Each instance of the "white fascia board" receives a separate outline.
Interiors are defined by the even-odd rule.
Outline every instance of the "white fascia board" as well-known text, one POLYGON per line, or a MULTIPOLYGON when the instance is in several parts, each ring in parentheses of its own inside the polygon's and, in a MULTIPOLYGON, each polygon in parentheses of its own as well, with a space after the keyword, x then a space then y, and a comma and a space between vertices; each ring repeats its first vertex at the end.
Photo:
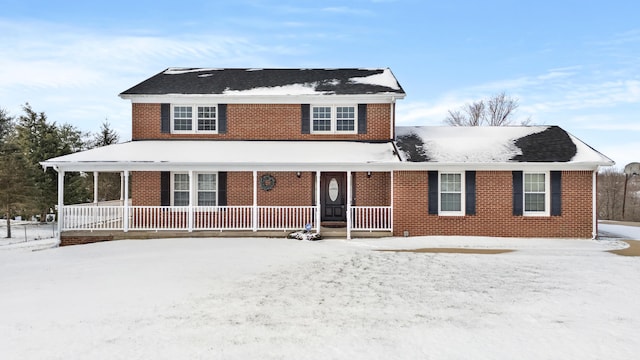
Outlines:
POLYGON ((525 162, 517 163, 449 163, 427 162, 404 162, 396 166, 397 170, 416 171, 427 171, 431 170, 446 171, 463 171, 467 170, 488 171, 515 171, 519 170, 532 171, 560 171, 564 170, 569 171, 593 171, 599 168, 603 164, 591 163, 569 163, 553 162, 529 163, 525 162))
POLYGON ((106 163, 98 162, 68 163, 58 163, 42 162, 41 165, 45 168, 55 168, 67 172, 91 172, 95 171, 102 172, 139 171, 210 171, 212 170, 223 171, 322 171, 326 172, 331 171, 390 171, 395 170, 395 164, 387 162, 357 163, 320 163, 302 164, 280 163, 209 163, 205 164, 201 163, 179 163, 157 162, 110 162, 106 163))
POLYGON ((124 94, 119 96, 123 99, 131 100, 132 103, 140 103, 205 104, 217 103, 230 104, 328 104, 326 103, 337 104, 374 103, 390 103, 398 99, 404 98, 405 94, 389 93, 387 94, 353 95, 319 94, 307 95, 247 95, 193 94, 142 95, 132 95, 124 94))

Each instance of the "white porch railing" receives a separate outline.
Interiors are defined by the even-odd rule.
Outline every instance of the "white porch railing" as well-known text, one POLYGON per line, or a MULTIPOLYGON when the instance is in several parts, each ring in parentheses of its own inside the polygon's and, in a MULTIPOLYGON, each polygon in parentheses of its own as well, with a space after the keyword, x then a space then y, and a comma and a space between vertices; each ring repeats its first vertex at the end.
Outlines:
POLYGON ((307 223, 314 225, 314 214, 316 207, 314 206, 258 206, 258 228, 265 230, 286 230, 303 229, 307 223))
MULTIPOLYGON (((313 206, 258 206, 256 210, 256 222, 253 221, 254 206, 217 206, 207 207, 197 206, 192 208, 192 215, 190 215, 190 207, 162 206, 128 206, 128 230, 145 230, 149 231, 170 230, 179 231, 190 230, 249 230, 253 229, 262 230, 288 230, 303 229, 308 222, 315 228, 316 212, 317 208, 313 206)), ((124 230, 124 206, 106 206, 64 205, 62 219, 62 230, 124 230)), ((392 231, 391 206, 353 206, 351 210, 352 230, 369 231, 392 231)))
POLYGON ((351 226, 352 230, 367 231, 392 231, 391 206, 352 206, 352 224, 351 226))

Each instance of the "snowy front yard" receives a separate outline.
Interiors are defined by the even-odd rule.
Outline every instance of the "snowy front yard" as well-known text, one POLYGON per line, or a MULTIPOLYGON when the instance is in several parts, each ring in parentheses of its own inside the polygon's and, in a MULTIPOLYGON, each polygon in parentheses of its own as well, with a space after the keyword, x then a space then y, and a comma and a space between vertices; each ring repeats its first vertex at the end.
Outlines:
POLYGON ((459 237, 429 237, 342 241, 332 240, 313 242, 279 239, 172 239, 111 242, 38 251, 0 250, 0 359, 462 359, 632 359, 640 354, 640 306, 640 258, 614 255, 605 251, 625 246, 619 241, 508 239, 459 237), (379 252, 375 249, 454 247, 513 249, 517 251, 496 255, 379 252))

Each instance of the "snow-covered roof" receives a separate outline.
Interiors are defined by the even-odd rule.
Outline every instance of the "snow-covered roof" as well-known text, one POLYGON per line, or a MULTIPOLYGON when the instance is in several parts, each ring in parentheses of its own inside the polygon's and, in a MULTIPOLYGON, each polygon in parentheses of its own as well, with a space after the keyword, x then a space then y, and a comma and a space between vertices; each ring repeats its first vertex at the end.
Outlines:
POLYGON ((311 171, 320 170, 324 171, 358 169, 362 171, 385 169, 400 162, 393 143, 389 142, 374 143, 346 141, 233 141, 211 140, 146 140, 116 144, 49 159, 41 163, 44 167, 57 167, 66 171, 103 171, 140 170, 195 170, 210 169, 244 171, 264 169, 274 171, 311 171))
POLYGON ((396 127, 396 141, 403 161, 415 163, 470 164, 555 163, 590 166, 606 166, 613 165, 613 161, 557 126, 517 126, 495 127, 396 127))
POLYGON ((50 159, 40 163, 46 167, 57 167, 65 171, 107 171, 140 170, 158 171, 167 170, 198 170, 243 171, 260 170, 283 171, 385 171, 394 170, 437 169, 449 166, 463 167, 469 169, 520 169, 536 167, 550 169, 595 169, 599 166, 613 166, 613 161, 557 126, 477 127, 396 127, 396 142, 319 141, 252 141, 206 140, 153 140, 135 141, 107 146, 50 159))
POLYGON ((328 69, 243 69, 227 68, 223 69, 207 68, 169 68, 119 94, 126 98, 138 95, 256 95, 264 96, 269 95, 277 96, 286 95, 371 95, 390 94, 400 98, 404 96, 404 91, 389 68, 370 69, 352 68, 328 69))

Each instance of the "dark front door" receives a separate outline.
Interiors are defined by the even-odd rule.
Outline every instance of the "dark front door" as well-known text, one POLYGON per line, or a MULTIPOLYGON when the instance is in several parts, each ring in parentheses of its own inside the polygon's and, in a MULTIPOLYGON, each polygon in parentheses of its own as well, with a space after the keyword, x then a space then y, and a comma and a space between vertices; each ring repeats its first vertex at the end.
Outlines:
POLYGON ((321 205, 322 221, 346 221, 346 173, 322 173, 321 178, 321 205))

